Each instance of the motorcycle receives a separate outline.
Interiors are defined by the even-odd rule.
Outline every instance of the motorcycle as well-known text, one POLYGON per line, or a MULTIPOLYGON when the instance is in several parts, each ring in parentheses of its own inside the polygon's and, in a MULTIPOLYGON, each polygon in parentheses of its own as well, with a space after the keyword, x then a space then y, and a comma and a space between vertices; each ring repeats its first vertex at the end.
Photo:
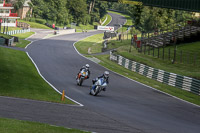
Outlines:
POLYGON ((82 69, 84 70, 81 70, 80 74, 79 72, 77 79, 76 77, 77 83, 77 85, 81 86, 84 80, 87 79, 88 75, 88 73, 86 69, 82 69))
POLYGON ((107 86, 107 83, 104 78, 100 78, 95 82, 95 84, 91 86, 90 93, 91 95, 95 96, 103 90, 103 88, 105 88, 107 86), (95 86, 95 87, 94 86, 95 86), (94 88, 93 87, 94 87, 94 88))

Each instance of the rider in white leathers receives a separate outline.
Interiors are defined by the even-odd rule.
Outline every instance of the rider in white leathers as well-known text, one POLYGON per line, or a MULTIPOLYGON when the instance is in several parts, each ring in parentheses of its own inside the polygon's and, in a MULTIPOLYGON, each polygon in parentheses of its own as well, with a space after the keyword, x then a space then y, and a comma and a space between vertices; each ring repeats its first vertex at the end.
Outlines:
POLYGON ((77 79, 79 74, 83 69, 87 69, 86 70, 88 73, 87 79, 89 79, 90 75, 90 73, 89 66, 90 68, 89 64, 86 64, 86 65, 82 67, 77 75, 77 79))
MULTIPOLYGON (((95 79, 92 80, 93 84, 92 88, 94 89, 96 86, 95 87, 95 82, 99 80, 97 79, 104 78, 107 84, 109 83, 109 72, 107 71, 105 71, 103 75, 100 76, 95 79)), ((103 91, 106 91, 106 88, 103 88, 103 91)))

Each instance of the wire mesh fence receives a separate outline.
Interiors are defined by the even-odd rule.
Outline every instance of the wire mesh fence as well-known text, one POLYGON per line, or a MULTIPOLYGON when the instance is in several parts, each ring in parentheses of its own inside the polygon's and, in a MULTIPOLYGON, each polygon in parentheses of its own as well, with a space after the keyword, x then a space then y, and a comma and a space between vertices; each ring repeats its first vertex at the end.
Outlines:
POLYGON ((174 64, 175 63, 187 64, 188 65, 200 66, 200 53, 198 52, 192 52, 186 51, 179 49, 177 49, 177 47, 160 47, 156 47, 158 48, 151 46, 139 46, 139 47, 135 45, 135 47, 139 50, 137 51, 146 55, 152 56, 156 58, 163 59, 161 60, 169 61, 174 64))

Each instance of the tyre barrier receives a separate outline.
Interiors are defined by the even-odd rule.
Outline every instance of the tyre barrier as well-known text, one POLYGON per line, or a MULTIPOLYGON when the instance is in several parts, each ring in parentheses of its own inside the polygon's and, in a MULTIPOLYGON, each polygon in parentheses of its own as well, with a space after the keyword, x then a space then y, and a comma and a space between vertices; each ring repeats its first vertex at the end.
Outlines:
POLYGON ((185 76, 180 75, 173 73, 168 72, 158 69, 153 68, 137 62, 127 59, 119 55, 114 54, 112 50, 110 53, 110 60, 114 61, 118 64, 130 70, 138 73, 151 79, 153 79, 165 84, 178 88, 188 91, 189 91, 198 95, 200 95, 200 80, 199 80, 185 76))

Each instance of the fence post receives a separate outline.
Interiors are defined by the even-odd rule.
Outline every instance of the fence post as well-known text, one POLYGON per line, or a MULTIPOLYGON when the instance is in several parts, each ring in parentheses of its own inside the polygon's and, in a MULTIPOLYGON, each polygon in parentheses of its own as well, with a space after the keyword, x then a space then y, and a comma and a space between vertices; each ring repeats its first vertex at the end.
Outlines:
POLYGON ((150 55, 150 46, 148 46, 148 55, 150 55))
POLYGON ((188 56, 187 60, 187 64, 189 64, 189 56, 190 56, 188 52, 188 54, 187 58, 188 56))
POLYGON ((182 63, 182 49, 180 52, 180 63, 182 63))
POLYGON ((194 54, 194 65, 195 67, 196 63, 197 54, 194 54))
POLYGON ((142 53, 143 48, 142 39, 140 42, 140 49, 141 47, 140 52, 142 53))
POLYGON ((146 54, 146 45, 144 45, 144 54, 146 54))
POLYGON ((158 48, 158 56, 157 56, 159 59, 159 54, 160 54, 159 50, 159 46, 158 48))
POLYGON ((174 53, 173 64, 176 62, 176 49, 174 49, 174 53))
POLYGON ((170 62, 170 47, 168 50, 168 58, 170 62))
POLYGON ((163 54, 162 58, 164 61, 164 54, 165 50, 164 49, 164 44, 163 46, 163 54))
POLYGON ((153 58, 154 56, 154 45, 153 47, 153 58))

